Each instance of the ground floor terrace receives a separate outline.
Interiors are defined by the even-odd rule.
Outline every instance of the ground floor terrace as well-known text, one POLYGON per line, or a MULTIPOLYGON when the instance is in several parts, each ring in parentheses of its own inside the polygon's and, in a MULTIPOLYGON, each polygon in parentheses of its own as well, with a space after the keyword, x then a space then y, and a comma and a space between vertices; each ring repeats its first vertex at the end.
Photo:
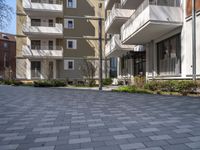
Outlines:
POLYGON ((0 150, 10 150, 80 150, 180 150, 195 150, 200 149, 200 98, 167 96, 130 94, 81 90, 36 88, 0 86, 0 150))

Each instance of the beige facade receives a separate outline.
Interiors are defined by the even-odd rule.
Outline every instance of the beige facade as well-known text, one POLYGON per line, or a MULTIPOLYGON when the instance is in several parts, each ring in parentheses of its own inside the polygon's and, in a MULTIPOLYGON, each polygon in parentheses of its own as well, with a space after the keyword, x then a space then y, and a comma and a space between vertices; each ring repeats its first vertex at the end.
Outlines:
MULTIPOLYGON (((101 17, 104 23, 104 4, 103 1, 99 0, 43 0, 39 1, 35 0, 18 0, 17 3, 17 71, 17 79, 46 79, 50 78, 59 79, 80 80, 84 78, 80 67, 84 60, 93 62, 95 68, 98 68, 99 50, 99 17, 101 17)), ((98 78, 98 69, 96 69, 96 76, 94 77, 98 78)), ((104 48, 104 38, 101 45, 104 48)), ((102 30, 104 31, 104 24, 103 22, 102 30)), ((104 77, 106 73, 106 69, 104 69, 104 77)), ((104 37, 104 32, 102 33, 102 37, 104 37)), ((103 57, 104 55, 104 50, 103 51, 103 57)), ((105 62, 103 66, 105 67, 105 62)))

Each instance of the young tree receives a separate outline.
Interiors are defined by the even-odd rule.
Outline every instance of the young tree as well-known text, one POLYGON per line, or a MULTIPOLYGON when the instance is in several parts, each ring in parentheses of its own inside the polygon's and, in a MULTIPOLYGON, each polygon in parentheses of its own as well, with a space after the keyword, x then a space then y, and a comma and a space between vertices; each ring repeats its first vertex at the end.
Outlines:
POLYGON ((0 30, 1 30, 5 29, 12 18, 13 10, 13 8, 8 5, 5 0, 0 0, 0 30))
POLYGON ((96 63, 92 60, 89 60, 85 58, 84 58, 82 63, 80 65, 80 69, 82 73, 82 74, 88 81, 89 86, 93 86, 95 83, 95 79, 94 81, 95 74, 97 70, 97 66, 96 68, 94 63, 96 63))

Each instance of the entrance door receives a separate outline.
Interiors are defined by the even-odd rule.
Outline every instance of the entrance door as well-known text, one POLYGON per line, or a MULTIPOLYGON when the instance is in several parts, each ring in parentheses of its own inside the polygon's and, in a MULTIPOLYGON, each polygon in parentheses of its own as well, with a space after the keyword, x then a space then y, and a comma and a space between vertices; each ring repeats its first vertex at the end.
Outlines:
POLYGON ((49 27, 53 27, 53 20, 51 19, 49 19, 49 27))
POLYGON ((31 78, 34 78, 32 79, 37 78, 37 79, 40 78, 41 70, 41 62, 39 61, 32 61, 31 64, 31 78))
POLYGON ((53 62, 49 62, 49 79, 53 79, 53 68, 54 70, 53 66, 53 62))
POLYGON ((49 41, 48 46, 49 44, 49 50, 53 50, 53 41, 49 41))

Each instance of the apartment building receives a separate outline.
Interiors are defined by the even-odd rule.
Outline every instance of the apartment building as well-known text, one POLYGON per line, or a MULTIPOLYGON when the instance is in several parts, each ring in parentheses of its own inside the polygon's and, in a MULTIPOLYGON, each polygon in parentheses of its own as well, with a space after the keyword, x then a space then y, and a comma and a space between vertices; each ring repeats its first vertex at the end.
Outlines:
POLYGON ((108 38, 105 48, 105 53, 107 58, 110 58, 110 76, 118 78, 120 80, 127 81, 125 82, 129 83, 133 82, 134 76, 145 74, 145 69, 146 69, 145 65, 146 55, 144 46, 136 44, 136 45, 131 43, 125 44, 122 43, 121 30, 121 28, 129 19, 135 12, 134 6, 132 3, 128 4, 125 5, 122 0, 105 0, 105 10, 106 16, 105 27, 105 31, 108 38))
MULTIPOLYGON (((192 46, 192 18, 191 14, 192 6, 192 0, 121 0, 121 4, 125 7, 135 10, 132 16, 129 18, 127 22, 122 25, 121 30, 121 40, 122 44, 127 45, 144 45, 146 50, 146 76, 148 80, 155 79, 192 79, 192 72, 193 68, 192 63, 193 59, 192 46)), ((196 0, 196 35, 197 41, 196 45, 197 49, 196 54, 197 58, 196 65, 197 66, 196 70, 198 79, 200 76, 200 33, 200 0, 196 0)))
MULTIPOLYGON (((101 0, 18 0, 17 3, 17 58, 17 67, 16 67, 18 79, 26 79, 30 80, 41 79, 57 79, 80 80, 85 77, 81 69, 81 66, 89 61, 95 66, 93 67, 98 68, 99 50, 99 17, 103 22, 104 18, 104 6, 101 0)), ((96 70, 95 77, 98 78, 98 71, 96 70)), ((104 48, 104 40, 102 40, 102 45, 104 48)), ((101 35, 104 35, 103 31, 101 35)))
POLYGON ((16 42, 15 35, 0 32, 0 79, 15 79, 16 65, 16 42))

